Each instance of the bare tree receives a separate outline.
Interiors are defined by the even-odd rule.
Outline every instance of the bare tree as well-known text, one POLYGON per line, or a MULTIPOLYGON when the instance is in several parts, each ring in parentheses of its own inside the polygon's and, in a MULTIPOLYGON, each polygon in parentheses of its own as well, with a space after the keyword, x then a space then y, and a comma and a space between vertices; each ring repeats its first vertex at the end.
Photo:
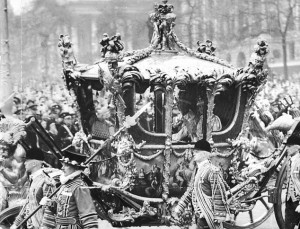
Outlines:
MULTIPOLYGON (((259 36, 262 34, 269 34, 273 37, 280 37, 282 46, 283 56, 284 75, 285 79, 288 79, 287 56, 287 40, 289 33, 293 28, 293 23, 295 19, 295 13, 296 7, 300 4, 300 0, 254 0, 250 1, 244 0, 240 0, 235 4, 231 4, 236 0, 226 0, 227 3, 235 8, 233 12, 228 15, 228 11, 219 9, 219 12, 223 13, 223 17, 227 17, 229 21, 230 20, 236 21, 235 26, 238 27, 231 30, 235 37, 229 37, 229 39, 233 39, 237 41, 241 41, 247 38, 254 38, 259 36)), ((224 37, 224 35, 223 39, 224 41, 229 40, 224 37)))
POLYGON ((266 9, 271 11, 271 17, 272 21, 274 24, 272 30, 275 34, 279 34, 281 38, 281 42, 283 54, 283 58, 284 74, 285 79, 288 80, 289 76, 288 74, 287 59, 287 39, 288 33, 292 28, 296 6, 300 4, 300 0, 269 0, 265 2, 267 8, 266 9))
POLYGON ((57 4, 56 1, 48 0, 43 1, 35 1, 30 9, 20 16, 11 17, 12 21, 10 28, 10 32, 12 33, 12 66, 14 74, 18 75, 22 71, 28 83, 28 78, 36 79, 35 75, 40 75, 39 81, 45 81, 50 75, 50 69, 55 69, 51 66, 58 66, 57 52, 53 52, 56 48, 58 38, 61 28, 69 28, 71 16, 64 7, 57 4), (56 63, 52 63, 51 61, 57 61, 56 63), (17 72, 13 69, 18 69, 18 72, 17 72), (20 68, 20 62, 22 66, 20 68))

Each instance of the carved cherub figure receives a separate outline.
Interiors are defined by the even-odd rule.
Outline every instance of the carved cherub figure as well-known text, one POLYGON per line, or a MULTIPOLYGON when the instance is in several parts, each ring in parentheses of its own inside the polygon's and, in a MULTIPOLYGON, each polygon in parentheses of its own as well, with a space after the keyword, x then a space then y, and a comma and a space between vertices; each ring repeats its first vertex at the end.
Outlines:
POLYGON ((107 48, 109 44, 109 37, 107 33, 104 33, 103 36, 102 40, 98 43, 103 46, 101 50, 101 56, 104 57, 105 57, 106 51, 107 53, 107 48))
POLYGON ((101 50, 102 56, 103 57, 110 58, 115 57, 115 55, 120 53, 124 48, 124 45, 122 41, 121 42, 121 37, 120 33, 118 33, 110 38, 109 37, 107 33, 104 33, 103 36, 102 40, 99 43, 103 46, 101 50))
POLYGON ((249 63, 249 67, 254 69, 261 70, 262 70, 264 62, 265 62, 266 56, 269 53, 268 44, 265 40, 259 40, 255 46, 254 47, 254 52, 251 56, 249 63))
POLYGON ((73 68, 77 63, 76 58, 75 58, 70 37, 69 35, 60 35, 58 45, 60 52, 60 54, 62 58, 63 66, 65 69, 69 68, 73 69, 73 68))

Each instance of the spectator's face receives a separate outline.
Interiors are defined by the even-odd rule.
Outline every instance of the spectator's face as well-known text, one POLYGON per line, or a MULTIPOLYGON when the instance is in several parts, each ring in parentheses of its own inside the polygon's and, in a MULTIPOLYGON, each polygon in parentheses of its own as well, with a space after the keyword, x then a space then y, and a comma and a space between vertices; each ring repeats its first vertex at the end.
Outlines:
POLYGON ((72 117, 71 116, 68 116, 64 117, 64 123, 67 125, 71 125, 72 123, 72 117))

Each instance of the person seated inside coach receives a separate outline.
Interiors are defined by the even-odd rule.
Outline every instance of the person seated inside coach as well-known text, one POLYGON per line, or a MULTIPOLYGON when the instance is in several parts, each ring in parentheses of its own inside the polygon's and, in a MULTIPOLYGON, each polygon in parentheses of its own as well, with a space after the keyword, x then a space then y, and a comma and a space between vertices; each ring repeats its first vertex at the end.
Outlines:
MULTIPOLYGON (((175 141, 190 141, 195 142, 203 138, 203 133, 202 129, 203 123, 203 115, 204 103, 205 102, 201 101, 197 103, 197 111, 195 112, 194 113, 193 109, 189 109, 187 113, 182 115, 182 122, 181 127, 178 132, 172 135, 172 140, 175 141)), ((214 113, 210 122, 212 123, 212 131, 220 131, 222 128, 222 124, 220 118, 216 115, 214 113)))

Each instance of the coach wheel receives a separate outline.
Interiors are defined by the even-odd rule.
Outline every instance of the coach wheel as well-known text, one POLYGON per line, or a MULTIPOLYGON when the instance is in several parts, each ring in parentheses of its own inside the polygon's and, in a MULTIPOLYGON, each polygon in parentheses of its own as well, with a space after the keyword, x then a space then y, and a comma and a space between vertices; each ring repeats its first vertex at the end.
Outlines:
POLYGON ((9 229, 10 227, 13 223, 15 219, 21 210, 22 208, 22 206, 15 206, 6 209, 0 212, 0 228, 5 229, 9 229))
POLYGON ((287 190, 287 163, 285 163, 282 168, 276 181, 275 188, 276 186, 276 197, 277 203, 274 204, 275 217, 279 228, 282 229, 286 228, 285 227, 285 219, 284 214, 286 205, 285 205, 287 190))
POLYGON ((273 206, 274 205, 268 202, 268 198, 266 197, 268 193, 266 192, 267 193, 262 193, 262 196, 266 196, 258 200, 257 201, 253 209, 249 211, 243 212, 241 212, 234 216, 234 224, 226 223, 224 223, 224 227, 228 229, 252 229, 257 227, 263 223, 270 217, 274 210, 273 206))

